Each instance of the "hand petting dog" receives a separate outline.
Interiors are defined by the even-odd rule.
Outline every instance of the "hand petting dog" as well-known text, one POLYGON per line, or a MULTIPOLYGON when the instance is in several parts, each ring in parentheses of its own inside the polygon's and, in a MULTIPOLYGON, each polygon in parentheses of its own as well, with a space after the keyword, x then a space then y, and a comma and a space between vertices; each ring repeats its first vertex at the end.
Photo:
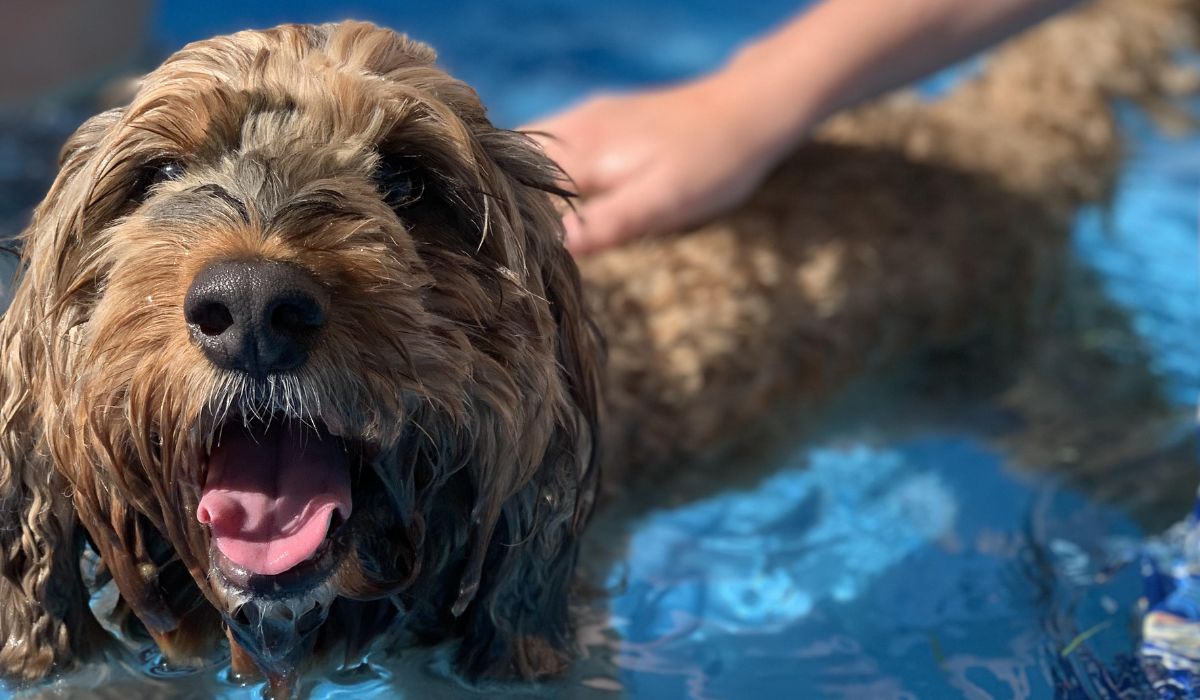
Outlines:
POLYGON ((562 168, 584 202, 564 217, 567 247, 576 255, 588 254, 653 232, 673 231, 701 223, 744 203, 766 177, 824 118, 864 100, 910 82, 993 44, 1078 0, 1002 0, 983 3, 955 0, 880 3, 875 0, 826 0, 782 28, 740 52, 728 65, 711 75, 676 87, 630 95, 594 97, 580 106, 525 127, 562 168))

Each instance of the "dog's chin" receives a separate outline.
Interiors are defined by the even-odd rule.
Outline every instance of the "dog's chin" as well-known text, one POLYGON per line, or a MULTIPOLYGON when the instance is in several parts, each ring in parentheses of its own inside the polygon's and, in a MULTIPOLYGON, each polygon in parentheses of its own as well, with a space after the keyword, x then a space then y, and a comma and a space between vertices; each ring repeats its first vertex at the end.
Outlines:
POLYGON ((209 528, 210 557, 209 583, 218 599, 233 639, 267 671, 294 669, 307 655, 337 593, 337 572, 349 548, 348 522, 353 512, 350 469, 362 452, 360 447, 320 426, 275 417, 271 420, 231 421, 220 430, 207 457, 207 474, 197 515, 200 526, 209 528))
POLYGON ((260 575, 246 570, 230 560, 214 545, 211 551, 210 585, 222 603, 222 612, 232 637, 266 671, 289 672, 302 663, 312 648, 316 632, 327 617, 331 604, 337 596, 336 574, 343 557, 337 538, 329 538, 312 558, 278 575, 260 575))

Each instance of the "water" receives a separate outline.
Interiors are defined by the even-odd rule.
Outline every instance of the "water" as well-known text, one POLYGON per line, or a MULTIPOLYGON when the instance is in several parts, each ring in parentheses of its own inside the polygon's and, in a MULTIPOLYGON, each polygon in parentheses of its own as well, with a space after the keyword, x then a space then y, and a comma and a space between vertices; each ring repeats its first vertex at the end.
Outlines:
MULTIPOLYGON (((1110 212, 1081 212, 1073 241, 1080 281, 1101 309, 1078 336, 1097 372, 1095 414, 1061 416, 1049 407, 1042 423, 1080 437, 1060 444, 1011 417, 1021 409, 993 400, 956 399, 952 405, 902 392, 871 407, 850 398, 809 442, 757 469, 750 486, 708 488, 674 507, 635 504, 601 515, 584 562, 603 594, 581 606, 586 654, 570 679, 552 687, 506 689, 506 697, 635 698, 663 700, 947 698, 990 699, 1155 697, 1137 656, 1142 582, 1133 561, 1141 541, 1184 515, 1196 484, 1190 412, 1200 392, 1200 366, 1192 360, 1200 331, 1200 250, 1197 246, 1197 194, 1200 190, 1200 137, 1168 138, 1131 109, 1122 114, 1133 149, 1110 212)), ((477 87, 498 123, 515 126, 599 88, 618 89, 671 80, 711 68, 734 46, 795 10, 796 3, 773 0, 740 5, 714 2, 411 2, 338 3, 321 0, 251 3, 213 0, 167 3, 158 9, 153 43, 162 49, 236 28, 357 16, 400 28, 439 47, 444 65, 477 87)), ((261 688, 230 685, 219 667, 180 677, 162 673, 148 651, 35 693, 50 696, 257 698, 261 688)), ((386 659, 314 683, 305 690, 311 698, 484 697, 438 676, 439 650, 386 659)), ((1054 405, 1054 372, 1033 372, 1034 404, 1054 405)), ((942 76, 924 86, 931 95, 940 92, 954 77, 942 76)), ((40 175, 0 173, 0 178, 28 182, 40 175)))
POLYGON ((496 123, 511 127, 577 99, 595 89, 619 89, 678 79, 711 69, 746 38, 762 32, 806 3, 793 0, 763 0, 735 5, 714 0, 674 0, 651 2, 628 0, 600 2, 545 0, 493 3, 482 0, 453 0, 435 3, 394 0, 339 1, 303 0, 247 3, 236 0, 176 0, 160 5, 156 23, 159 44, 169 47, 239 29, 268 27, 283 22, 323 22, 353 18, 371 21, 400 30, 437 48, 442 65, 477 89, 496 123))
MULTIPOLYGON (((1044 637, 1042 592, 1033 590, 1027 577, 1047 575, 1030 556, 1031 537, 1039 547, 1049 542, 1079 558, 1088 557, 1074 542, 1087 531, 1133 534, 1137 528, 1118 514, 1094 509, 1075 495, 1042 496, 1036 482, 1012 477, 1003 469, 1003 456, 959 435, 931 435, 884 445, 840 444, 807 448, 782 471, 751 492, 724 495, 690 507, 655 514, 639 524, 627 563, 630 589, 611 603, 616 625, 628 645, 626 683, 633 697, 787 698, 801 688, 828 698, 1052 697, 1053 683, 1039 668, 1056 650, 1044 637), (1072 540, 1059 542, 1060 530, 1073 533, 1072 540)), ((1095 641, 1114 651, 1131 645, 1123 624, 1095 641)), ((1106 595, 1126 597, 1138 593, 1134 576, 1106 595)))

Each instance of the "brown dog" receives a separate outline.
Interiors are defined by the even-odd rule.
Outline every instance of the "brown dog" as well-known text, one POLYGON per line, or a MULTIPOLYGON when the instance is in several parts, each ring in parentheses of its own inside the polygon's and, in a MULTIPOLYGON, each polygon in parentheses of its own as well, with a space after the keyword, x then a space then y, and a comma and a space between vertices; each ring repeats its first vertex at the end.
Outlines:
POLYGON ((1124 0, 1068 18, 1000 54, 984 77, 936 106, 892 102, 830 125, 822 143, 803 149, 744 211, 699 232, 609 253, 584 264, 587 298, 575 264, 561 246, 555 169, 524 136, 492 127, 472 90, 436 69, 429 48, 359 22, 246 32, 188 46, 147 77, 132 104, 89 120, 65 146, 60 174, 26 234, 21 282, 0 328, 0 639, 0 674, 30 682, 100 653, 112 639, 90 612, 80 552, 89 547, 102 562, 91 583, 115 582, 121 597, 107 625, 152 637, 170 660, 184 664, 213 654, 227 635, 236 673, 264 672, 280 697, 311 659, 357 653, 387 630, 414 644, 458 639, 457 669, 468 678, 535 679, 561 674, 572 655, 568 600, 580 535, 598 495, 601 441, 615 482, 711 448, 783 400, 825 397, 854 375, 918 350, 954 348, 983 338, 1019 342, 1057 271, 1069 215, 1078 204, 1103 197, 1115 173, 1117 144, 1108 100, 1116 94, 1149 99, 1172 91, 1170 51, 1190 40, 1180 0, 1124 0), (606 366, 586 306, 610 339, 611 360, 606 366), (1097 27, 1109 27, 1113 56, 1092 48, 1097 27))
POLYGON ((96 650, 104 638, 88 611, 77 560, 85 537, 96 549, 130 610, 169 657, 184 660, 209 653, 225 623, 235 644, 275 679, 287 677, 318 646, 365 644, 402 612, 422 639, 462 635, 461 669, 470 676, 534 676, 557 671, 569 647, 566 602, 578 535, 591 509, 598 476, 594 458, 598 346, 582 312, 578 273, 558 238, 559 222, 546 192, 556 191, 553 168, 523 136, 491 127, 472 91, 433 68, 429 49, 364 23, 246 33, 190 46, 149 76, 131 106, 89 120, 66 146, 60 175, 25 240, 28 266, 5 321, 4 541, 3 616, 5 669, 30 679, 96 650))

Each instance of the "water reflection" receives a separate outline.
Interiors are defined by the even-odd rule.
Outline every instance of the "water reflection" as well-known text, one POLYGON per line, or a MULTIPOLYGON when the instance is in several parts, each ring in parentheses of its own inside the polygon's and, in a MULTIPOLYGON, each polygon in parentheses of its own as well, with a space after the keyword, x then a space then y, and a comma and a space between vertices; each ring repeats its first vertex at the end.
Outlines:
MULTIPOLYGON (((1050 569, 1031 579, 1030 518, 1038 519, 1039 538, 1070 530, 1077 579, 1092 561, 1082 541, 1098 548, 1113 532, 1134 536, 1138 528, 1116 510, 1090 505, 1081 495, 1053 488, 1042 479, 1013 478, 1000 454, 969 438, 933 436, 876 447, 852 443, 808 448, 796 454, 782 470, 752 490, 726 494, 676 510, 655 513, 636 525, 624 571, 629 588, 611 600, 612 625, 625 639, 614 660, 632 697, 668 698, 792 697, 798 687, 815 698, 918 697, 1019 698, 1052 696, 1054 685, 1040 666, 1046 644, 1039 608, 1050 569)), ((1139 593, 1135 576, 1122 588, 1108 591, 1123 597, 1104 615, 1119 619, 1139 593)), ((1099 640, 1121 649, 1131 643, 1124 619, 1099 640)))

